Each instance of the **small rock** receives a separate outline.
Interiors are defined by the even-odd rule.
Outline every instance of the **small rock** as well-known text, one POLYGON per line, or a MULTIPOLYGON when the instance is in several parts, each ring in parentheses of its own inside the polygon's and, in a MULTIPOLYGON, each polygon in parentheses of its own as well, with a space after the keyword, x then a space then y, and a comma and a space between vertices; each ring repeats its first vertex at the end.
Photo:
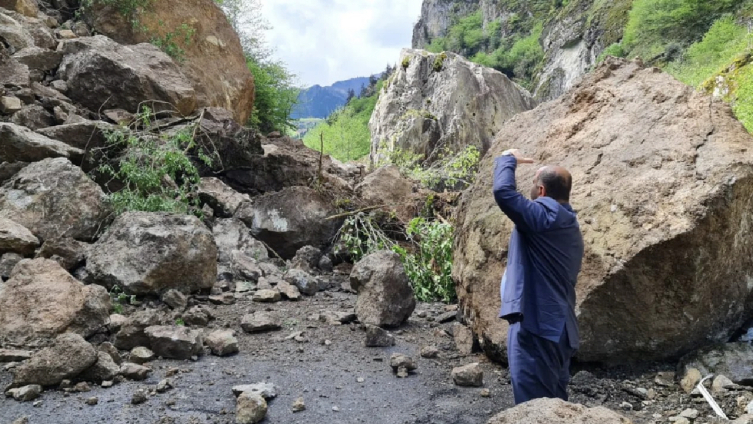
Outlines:
POLYGON ((0 363, 17 362, 23 361, 31 358, 32 354, 32 351, 16 350, 4 349, 0 349, 0 363))
POLYGON ((441 323, 445 323, 450 322, 455 320, 457 316, 457 312, 446 312, 439 315, 435 318, 437 322, 441 323))
POLYGON ((163 358, 180 359, 189 359, 194 356, 203 354, 203 336, 201 332, 197 330, 191 330, 185 327, 177 326, 152 326, 146 328, 144 331, 150 341, 151 347, 155 354, 163 358))
POLYGON ((270 400, 277 397, 277 388, 274 384, 263 382, 254 384, 233 386, 232 390, 235 396, 237 397, 246 392, 259 394, 266 400, 270 400))
POLYGON ((702 376, 699 370, 695 368, 689 368, 686 372, 680 383, 681 388, 686 392, 684 393, 690 394, 694 390, 696 386, 701 380, 702 376))
POLYGON ((377 326, 367 325, 366 328, 366 338, 364 342, 366 347, 390 347, 395 345, 395 340, 394 336, 385 330, 377 326))
POLYGON ((410 357, 406 355, 398 353, 393 353, 390 358, 390 365, 395 373, 396 372, 398 377, 403 378, 407 377, 410 371, 416 370, 417 366, 414 360, 410 357))
POLYGON ((159 393, 164 393, 168 391, 174 387, 171 380, 167 379, 163 379, 157 384, 156 391, 159 393))
POLYGON ((109 342, 104 342, 98 346, 98 350, 101 352, 107 353, 113 361, 118 366, 122 364, 122 359, 119 352, 117 348, 115 348, 113 344, 109 342))
POLYGON ((735 387, 735 384, 727 377, 723 375, 719 375, 714 378, 712 385, 712 392, 720 392, 725 390, 731 388, 735 387))
POLYGON ((244 332, 250 333, 254 333, 279 330, 282 328, 281 324, 277 318, 265 312, 254 312, 256 313, 245 315, 242 319, 241 326, 244 332))
POLYGON ((23 106, 21 100, 15 97, 6 96, 2 96, 0 99, 0 112, 10 115, 15 113, 21 110, 23 106))
POLYGON ((14 400, 24 402, 31 401, 39 397, 42 392, 42 386, 34 384, 35 385, 29 385, 14 389, 8 390, 7 394, 13 397, 14 400))
POLYGON ((483 371, 478 363, 473 363, 460 367, 454 368, 451 373, 454 383, 459 386, 474 387, 478 387, 483 386, 483 371))
POLYGON ((109 316, 110 324, 110 329, 113 333, 117 333, 121 328, 124 325, 129 322, 128 318, 120 314, 113 314, 109 316))
POLYGON ((695 420, 699 415, 699 411, 695 409, 689 409, 691 408, 687 409, 686 409, 680 413, 680 417, 682 417, 691 420, 695 420))
POLYGON ((296 413, 304 411, 306 408, 306 406, 303 398, 299 398, 293 403, 292 408, 292 412, 296 413))
POLYGON ((124 377, 131 380, 135 380, 139 381, 147 378, 148 374, 152 372, 151 369, 141 365, 133 363, 125 363, 121 365, 120 374, 124 377))
POLYGON ((293 301, 298 300, 302 297, 298 287, 297 287, 289 283, 284 281, 280 281, 275 288, 279 291, 283 298, 293 301))
POLYGON ((480 395, 482 397, 488 398, 492 396, 491 395, 490 389, 486 388, 481 390, 480 395))
POLYGON ((620 404, 620 408, 623 410, 627 411, 631 411, 633 410, 633 406, 631 403, 627 402, 623 402, 620 404))
POLYGON ((73 392, 81 393, 90 392, 91 388, 87 382, 78 382, 72 389, 73 392))
POLYGON ((745 413, 753 415, 753 401, 750 401, 745 408, 745 413))
POLYGON ((199 306, 194 306, 184 313, 183 312, 182 318, 185 323, 190 326, 201 327, 207 326, 207 325, 212 317, 205 309, 199 306))
POLYGON ((437 358, 439 355, 439 349, 435 346, 431 345, 433 346, 426 346, 422 347, 420 353, 421 357, 426 358, 432 359, 433 358, 437 358))
POLYGON ((208 299, 212 304, 219 305, 230 305, 234 304, 236 300, 234 294, 229 292, 225 292, 223 293, 209 296, 208 299))
POLYGON ((161 301, 166 304, 171 308, 175 310, 182 311, 187 307, 188 301, 187 297, 179 291, 174 289, 170 289, 162 295, 161 301))
POLYGON ((238 339, 234 336, 235 332, 232 330, 218 330, 207 335, 204 341, 214 355, 219 356, 225 356, 239 352, 238 339))
POLYGON ((244 392, 237 398, 236 415, 236 423, 241 424, 254 424, 260 422, 265 418, 267 411, 267 403, 261 395, 257 393, 248 392, 244 392))
POLYGON ((78 38, 78 36, 71 30, 67 29, 63 29, 58 31, 58 37, 65 40, 78 38))
POLYGON ((299 269, 291 269, 285 274, 284 278, 287 282, 296 286, 302 294, 309 296, 315 295, 319 289, 316 279, 304 271, 299 269))
POLYGON ((29 420, 28 417, 22 417, 15 420, 14 420, 12 424, 29 424, 29 420))
POLYGON ((85 401, 86 404, 92 406, 97 405, 99 401, 97 397, 89 397, 91 398, 87 398, 85 401))
POLYGON ((654 380, 655 384, 665 387, 672 387, 674 384, 675 376, 675 372, 658 372, 654 380))
POLYGON ((365 381, 366 380, 362 377, 359 377, 355 380, 359 383, 364 383, 365 381))
POLYGON ((143 364, 152 361, 156 359, 155 353, 148 348, 141 346, 132 349, 129 356, 129 360, 133 363, 138 364, 143 364))
POLYGON ((460 353, 464 355, 468 355, 472 353, 474 344, 473 335, 471 329, 460 323, 453 324, 453 337, 457 348, 460 353))
POLYGON ((256 302, 265 303, 270 303, 279 302, 281 299, 281 295, 279 291, 272 289, 266 289, 262 290, 259 290, 253 295, 252 300, 256 302))
POLYGON ((104 381, 101 383, 101 387, 104 388, 109 388, 113 386, 114 384, 114 382, 112 381, 104 381))
POLYGON ((131 404, 136 405, 141 404, 147 401, 148 400, 148 396, 146 390, 142 389, 139 389, 132 395, 131 404))
POLYGON ((671 417, 669 420, 669 421, 674 423, 675 424, 690 424, 690 420, 687 420, 689 419, 682 417, 678 416, 676 417, 671 417))

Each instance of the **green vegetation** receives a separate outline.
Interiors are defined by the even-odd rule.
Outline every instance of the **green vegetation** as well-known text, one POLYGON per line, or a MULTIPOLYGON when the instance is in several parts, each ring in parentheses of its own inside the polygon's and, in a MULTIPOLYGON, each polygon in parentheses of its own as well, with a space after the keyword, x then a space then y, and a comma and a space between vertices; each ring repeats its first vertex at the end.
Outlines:
POLYGON ((433 69, 435 72, 439 72, 443 69, 444 63, 444 62, 447 58, 446 52, 442 52, 436 56, 435 60, 433 64, 433 69))
POLYGON ((323 122, 307 133, 303 140, 305 145, 316 150, 320 151, 323 136, 323 152, 341 161, 346 161, 358 160, 369 154, 371 147, 371 135, 368 124, 377 102, 379 93, 383 86, 384 80, 376 82, 369 96, 354 98, 344 107, 334 112, 323 122))
MULTIPOLYGON (((122 184, 123 188, 108 195, 109 199, 117 214, 129 211, 160 211, 182 213, 199 213, 198 206, 197 186, 200 179, 198 170, 189 157, 189 152, 196 151, 199 159, 207 165, 211 165, 212 159, 202 149, 198 149, 193 137, 193 126, 175 133, 155 134, 130 128, 122 128, 106 133, 108 151, 117 152, 117 156, 109 159, 97 168, 98 172, 122 184)), ((148 108, 144 108, 136 125, 149 128, 152 112, 148 108)))
POLYGON ((271 60, 262 60, 256 59, 252 56, 247 56, 247 64, 254 77, 255 91, 255 98, 253 111, 250 120, 250 125, 264 133, 275 131, 286 133, 295 129, 296 125, 290 118, 293 107, 296 103, 300 89, 296 86, 295 75, 290 72, 282 62, 271 60))
POLYGON ((376 166, 381 166, 391 164, 397 166, 403 174, 421 182, 425 187, 434 188, 440 186, 454 187, 461 185, 465 187, 469 186, 475 181, 480 159, 480 152, 476 146, 468 146, 460 152, 454 153, 447 147, 434 152, 431 164, 427 164, 423 155, 399 148, 390 149, 383 145, 379 149, 379 160, 376 166))
POLYGON ((367 214, 362 212, 347 218, 338 235, 338 241, 343 244, 354 261, 358 261, 364 256, 379 250, 391 250, 399 254, 417 299, 421 301, 441 301, 449 303, 456 299, 455 287, 451 277, 452 262, 453 226, 443 220, 431 220, 421 217, 415 218, 408 223, 404 231, 396 236, 407 241, 400 243, 390 236, 379 226, 380 217, 378 213, 367 214))
MULTIPOLYGON (((196 29, 184 23, 174 30, 166 32, 164 36, 159 36, 155 35, 150 38, 150 43, 156 46, 162 50, 176 61, 182 63, 185 59, 185 47, 188 47, 192 42, 196 29)), ((164 27, 164 23, 160 21, 160 27, 164 27)))
POLYGON ((114 285, 109 292, 109 294, 113 308, 113 311, 118 314, 123 314, 123 305, 129 304, 132 305, 136 305, 138 302, 135 295, 130 295, 125 294, 121 287, 117 285, 114 285))

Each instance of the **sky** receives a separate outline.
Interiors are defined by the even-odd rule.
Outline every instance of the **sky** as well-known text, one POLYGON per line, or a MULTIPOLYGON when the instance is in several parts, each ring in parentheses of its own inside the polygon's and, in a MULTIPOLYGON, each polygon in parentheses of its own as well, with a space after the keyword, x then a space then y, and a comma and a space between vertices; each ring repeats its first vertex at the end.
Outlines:
POLYGON ((273 27, 267 34, 267 40, 275 52, 274 56, 287 64, 290 71, 296 74, 302 87, 306 87, 317 84, 326 86, 338 81, 380 73, 388 63, 395 65, 398 61, 400 49, 411 46, 412 29, 420 14, 422 0, 262 0, 264 16, 273 27))

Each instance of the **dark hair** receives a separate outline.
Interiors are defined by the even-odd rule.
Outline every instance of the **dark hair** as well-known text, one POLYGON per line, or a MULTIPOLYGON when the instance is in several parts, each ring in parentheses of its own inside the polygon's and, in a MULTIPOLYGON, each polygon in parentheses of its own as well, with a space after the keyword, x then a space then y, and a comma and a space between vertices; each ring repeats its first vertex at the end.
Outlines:
POLYGON ((539 180, 546 190, 546 195, 560 202, 569 202, 572 185, 572 177, 568 175, 564 176, 552 169, 547 169, 540 173, 539 180))

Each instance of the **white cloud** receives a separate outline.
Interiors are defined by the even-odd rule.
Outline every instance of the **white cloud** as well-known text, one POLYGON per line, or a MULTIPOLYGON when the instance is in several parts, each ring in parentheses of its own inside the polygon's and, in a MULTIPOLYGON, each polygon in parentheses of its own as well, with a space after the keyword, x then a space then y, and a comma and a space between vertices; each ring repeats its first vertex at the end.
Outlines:
POLYGON ((302 84, 308 86, 316 84, 329 85, 337 81, 381 72, 388 63, 394 64, 398 61, 400 49, 411 45, 412 29, 420 14, 421 0, 263 0, 264 14, 274 28, 267 33, 269 43, 275 50, 275 56, 286 63, 291 71, 297 74, 302 84))

